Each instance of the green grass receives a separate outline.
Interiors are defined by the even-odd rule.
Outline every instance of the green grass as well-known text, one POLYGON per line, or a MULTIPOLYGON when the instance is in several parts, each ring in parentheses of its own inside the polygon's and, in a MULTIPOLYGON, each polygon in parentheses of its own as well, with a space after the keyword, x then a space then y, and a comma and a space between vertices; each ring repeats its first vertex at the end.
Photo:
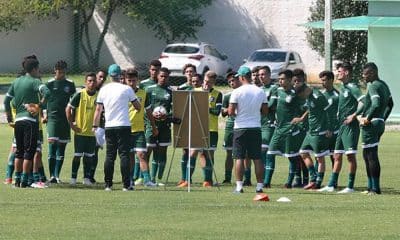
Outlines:
MULTIPOLYGON (((399 239, 400 206, 399 201, 400 189, 398 144, 400 140, 400 132, 385 132, 380 149, 383 194, 379 196, 365 196, 359 193, 366 184, 365 168, 361 155, 358 155, 359 165, 356 182, 357 193, 351 195, 323 194, 295 189, 289 190, 281 188, 287 176, 287 159, 277 158, 277 169, 273 181, 273 188, 267 191, 271 202, 253 202, 254 187, 247 187, 244 194, 238 195, 232 194, 233 186, 224 186, 220 188, 204 189, 200 187, 201 179, 201 170, 198 165, 194 177, 195 185, 190 193, 185 190, 174 187, 180 176, 179 160, 181 153, 180 149, 176 150, 170 177, 170 184, 165 191, 163 188, 149 189, 139 187, 133 192, 121 192, 119 165, 115 168, 116 191, 104 192, 102 184, 86 188, 80 185, 74 188, 66 184, 42 190, 30 189, 16 189, 0 184, 0 239, 174 239, 352 239, 399 239), (293 201, 289 203, 277 203, 277 199, 283 196, 289 197, 293 201)), ((4 125, 0 125, 0 139, 2 139, 0 158, 3 162, 0 166, 0 171, 3 177, 11 138, 11 129, 4 125)), ((71 166, 72 144, 68 144, 67 157, 63 168, 62 179, 68 182, 71 166)), ((223 165, 225 153, 219 149, 216 153, 216 169, 218 180, 223 180, 223 165)), ((97 176, 97 180, 102 180, 103 174, 104 151, 102 151, 97 176)), ((348 176, 342 171, 339 184, 343 186, 346 182, 348 176)), ((330 167, 327 172, 325 182, 329 176, 330 167)), ((347 163, 344 163, 343 171, 347 169, 347 163)))

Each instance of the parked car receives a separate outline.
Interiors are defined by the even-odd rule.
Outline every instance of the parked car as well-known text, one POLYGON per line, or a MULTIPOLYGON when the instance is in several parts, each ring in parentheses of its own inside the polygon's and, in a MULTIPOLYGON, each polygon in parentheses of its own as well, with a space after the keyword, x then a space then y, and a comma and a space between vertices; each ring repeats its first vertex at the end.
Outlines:
POLYGON ((266 65, 270 67, 271 71, 271 78, 277 80, 279 72, 283 70, 288 69, 292 70, 298 68, 305 70, 305 66, 300 56, 297 52, 287 50, 279 49, 260 49, 253 52, 248 58, 244 60, 244 64, 241 66, 246 66, 252 69, 258 66, 264 66, 266 65))
POLYGON ((201 42, 199 43, 176 43, 167 45, 160 55, 159 59, 161 62, 163 67, 167 67, 171 72, 171 77, 184 77, 182 70, 184 65, 190 63, 196 66, 197 73, 203 74, 209 70, 215 71, 219 77, 224 77, 227 72, 232 70, 232 66, 227 60, 228 56, 216 49, 216 47, 207 43, 201 42))

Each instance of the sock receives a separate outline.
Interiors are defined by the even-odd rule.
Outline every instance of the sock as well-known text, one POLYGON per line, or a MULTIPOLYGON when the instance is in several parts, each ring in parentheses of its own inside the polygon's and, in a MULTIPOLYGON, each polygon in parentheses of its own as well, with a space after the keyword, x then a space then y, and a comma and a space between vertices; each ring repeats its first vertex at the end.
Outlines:
POLYGON ((181 170, 182 176, 181 174, 181 179, 187 181, 187 168, 188 158, 187 154, 185 154, 182 156, 181 163, 181 170))
POLYGON ((256 191, 262 190, 263 187, 263 183, 257 183, 256 187, 256 191))
POLYGON ((25 184, 26 186, 28 183, 29 173, 22 172, 21 177, 21 183, 25 184))
POLYGON ((196 157, 192 157, 188 158, 190 159, 190 182, 192 182, 192 176, 194 172, 196 164, 196 157))
POLYGON ((34 182, 34 177, 32 172, 28 172, 30 173, 27 173, 27 178, 28 178, 27 182, 29 186, 34 182))
POLYGON ((230 170, 225 170, 225 181, 229 181, 230 182, 232 178, 232 171, 230 170))
POLYGON ((96 146, 95 153, 95 154, 92 159, 92 163, 90 169, 90 178, 93 179, 94 179, 95 174, 98 162, 98 155, 99 147, 96 146))
POLYGON ((371 185, 373 185, 372 181, 372 177, 368 177, 367 185, 367 189, 370 190, 371 190, 373 186, 371 185))
POLYGON ((243 181, 236 181, 236 191, 241 191, 243 188, 243 181))
POLYGON ((21 178, 22 172, 15 172, 15 177, 14 175, 15 182, 21 182, 21 178))
POLYGON ((15 153, 14 152, 10 152, 8 159, 8 161, 6 173, 6 178, 12 178, 12 177, 14 170, 15 153))
POLYGON ((38 171, 40 175, 40 181, 44 182, 46 181, 46 177, 44 167, 42 167, 44 166, 40 167, 39 166, 38 171))
POLYGON ((251 182, 251 168, 245 168, 244 173, 244 181, 249 182, 251 182))
POLYGON ((318 171, 317 176, 316 182, 317 188, 320 188, 323 181, 324 176, 324 172, 319 172, 318 171))
POLYGON ((56 178, 58 178, 60 177, 60 173, 63 165, 64 159, 65 154, 66 144, 58 144, 57 146, 56 157, 56 161, 55 170, 54 174, 56 178))
MULTIPOLYGON (((301 163, 303 164, 300 164, 303 176, 303 177, 302 181, 303 185, 307 185, 309 182, 309 173, 308 168, 304 165, 306 164, 301 163)), ((318 170, 318 168, 314 168, 315 170, 316 173, 318 170)), ((299 160, 302 161, 302 159, 299 160)))
POLYGON ((33 182, 36 183, 40 181, 40 176, 39 172, 33 172, 33 182))
POLYGON ((288 186, 292 186, 292 185, 294 178, 297 167, 297 161, 296 157, 289 157, 289 170, 288 174, 287 183, 288 186))
POLYGON ((310 177, 310 181, 312 182, 316 182, 317 176, 316 169, 315 171, 314 165, 312 165, 308 167, 308 172, 310 177))
POLYGON ((75 178, 76 180, 78 173, 78 172, 80 165, 80 158, 73 158, 72 162, 71 177, 71 178, 75 178))
POLYGON ((164 154, 160 154, 159 159, 158 174, 158 178, 160 181, 163 177, 164 172, 165 170, 167 158, 166 153, 164 154))
POLYGON ((336 187, 337 185, 339 174, 339 173, 332 172, 331 176, 330 177, 330 181, 329 179, 328 186, 331 187, 336 187))
POLYGON ((49 169, 50 177, 52 177, 54 176, 56 161, 57 143, 48 143, 49 152, 48 153, 48 159, 49 169))
POLYGON ((136 154, 135 156, 135 160, 133 172, 133 180, 135 180, 139 178, 141 170, 140 169, 140 161, 137 156, 136 154))
POLYGON ((212 180, 212 165, 211 160, 210 158, 206 156, 205 160, 206 162, 206 164, 204 168, 203 167, 204 181, 211 182, 212 180))
POLYGON ((93 157, 85 156, 83 156, 83 174, 84 178, 88 178, 88 180, 91 176, 91 171, 92 161, 93 157))
POLYGON ((348 186, 346 187, 353 189, 354 187, 355 178, 356 174, 354 173, 349 173, 348 180, 348 186))
POLYGON ((142 171, 143 176, 144 180, 144 183, 146 183, 150 181, 150 175, 148 170, 144 170, 146 171, 142 171))
POLYGON ((265 171, 264 176, 264 184, 269 185, 271 184, 272 177, 274 172, 275 164, 275 155, 269 154, 267 154, 266 157, 265 171))
POLYGON ((158 159, 158 154, 155 152, 153 152, 152 166, 151 171, 151 180, 154 182, 156 182, 156 177, 158 169, 158 162, 157 157, 158 159))
POLYGON ((380 186, 380 182, 379 178, 373 177, 372 178, 372 186, 371 190, 377 193, 381 193, 380 186))

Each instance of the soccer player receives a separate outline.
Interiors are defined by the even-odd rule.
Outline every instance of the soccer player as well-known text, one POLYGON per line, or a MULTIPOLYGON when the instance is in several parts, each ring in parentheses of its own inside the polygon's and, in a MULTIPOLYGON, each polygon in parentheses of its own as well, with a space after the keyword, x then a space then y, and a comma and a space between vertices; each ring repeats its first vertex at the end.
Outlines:
POLYGON ((193 88, 192 81, 192 77, 197 73, 196 68, 197 67, 190 63, 189 64, 185 64, 182 71, 186 78, 186 82, 178 86, 177 90, 193 90, 194 86, 193 88))
POLYGON ((202 81, 202 77, 201 75, 196 73, 197 74, 194 74, 191 80, 191 85, 192 83, 193 88, 199 88, 201 87, 203 83, 202 81))
MULTIPOLYGON (((275 155, 270 154, 268 155, 267 153, 271 139, 275 130, 275 106, 270 108, 268 114, 264 116, 261 116, 261 121, 262 143, 262 152, 261 159, 264 163, 265 169, 264 174, 264 187, 268 188, 272 187, 270 185, 275 166, 275 155)), ((271 78, 271 72, 269 66, 261 66, 258 71, 258 78, 263 84, 261 88, 264 92, 266 96, 268 101, 270 101, 277 98, 276 94, 278 86, 272 83, 271 78)))
POLYGON ((172 90, 169 85, 169 80, 168 82, 170 71, 166 68, 161 68, 158 73, 157 78, 157 84, 150 86, 146 89, 146 94, 145 109, 153 111, 157 107, 162 107, 165 109, 165 113, 159 112, 153 112, 153 116, 155 119, 159 135, 153 137, 153 129, 146 123, 146 137, 147 147, 153 149, 153 155, 151 171, 151 181, 160 186, 165 185, 159 181, 162 179, 166 164, 167 158, 167 148, 171 143, 171 135, 170 122, 168 120, 172 112, 172 90))
POLYGON ((157 186, 155 183, 151 182, 148 164, 146 155, 147 149, 146 145, 144 116, 145 112, 149 120, 153 131, 153 136, 158 136, 158 130, 155 124, 151 109, 144 109, 144 104, 146 97, 146 92, 138 87, 138 72, 132 68, 127 68, 125 75, 125 80, 127 85, 131 87, 134 91, 136 95, 138 100, 141 104, 141 109, 138 111, 131 105, 129 109, 129 116, 131 124, 131 144, 132 146, 130 152, 131 169, 132 175, 135 170, 135 152, 138 159, 141 173, 142 173, 144 180, 144 186, 151 187, 157 186))
POLYGON ((364 97, 357 83, 352 80, 352 66, 348 63, 344 63, 339 65, 338 66, 338 78, 342 83, 340 90, 338 108, 338 119, 340 126, 335 145, 334 158, 334 166, 327 186, 318 190, 321 192, 333 192, 337 184, 338 178, 342 165, 342 155, 346 153, 349 164, 349 168, 348 183, 346 188, 338 192, 342 194, 353 193, 354 191, 354 185, 357 167, 356 156, 360 129, 359 128, 359 123, 356 117, 362 110, 362 104, 361 102, 364 97))
MULTIPOLYGON (((226 121, 225 126, 224 140, 223 147, 226 151, 225 166, 225 178, 221 184, 230 184, 232 178, 233 160, 232 156, 233 142, 233 132, 234 122, 235 118, 233 116, 229 116, 228 113, 229 101, 231 96, 231 92, 224 94, 223 99, 221 113, 222 117, 227 117, 226 121)), ((235 76, 237 72, 229 72, 226 76, 227 81, 229 85, 233 90, 241 86, 239 79, 235 76)))
POLYGON ((64 160, 66 146, 69 141, 70 143, 70 126, 65 114, 65 109, 71 97, 76 91, 75 84, 70 80, 66 78, 67 63, 61 59, 55 65, 54 69, 55 73, 55 77, 47 82, 46 86, 50 89, 51 93, 50 97, 47 102, 47 109, 44 114, 43 122, 47 123, 48 147, 48 159, 50 175, 49 183, 61 183, 60 174, 64 160))
POLYGON ((4 106, 7 118, 9 124, 15 123, 14 128, 14 134, 16 141, 15 166, 15 187, 21 187, 23 188, 28 186, 28 175, 32 170, 33 165, 32 162, 36 151, 39 129, 38 122, 39 108, 39 104, 49 97, 50 93, 48 88, 39 81, 40 73, 38 59, 26 59, 23 65, 26 74, 15 79, 11 85, 4 101, 4 106), (12 116, 10 102, 13 101, 16 111, 15 122, 12 116), (39 95, 43 96, 43 100, 39 99, 39 95))
POLYGON ((93 123, 93 132, 99 127, 101 113, 104 108, 105 116, 106 157, 104 164, 104 169, 105 191, 111 191, 113 184, 114 164, 118 152, 120 159, 120 168, 122 177, 123 191, 135 190, 131 184, 129 150, 130 152, 130 140, 131 124, 129 118, 129 102, 131 102, 135 109, 139 110, 141 107, 134 92, 131 87, 119 83, 121 71, 120 67, 116 64, 109 65, 108 73, 112 80, 112 82, 103 86, 100 90, 96 102, 96 108, 93 123))
POLYGON ((260 67, 258 66, 254 67, 251 71, 251 83, 259 87, 262 87, 263 85, 263 84, 259 77, 259 71, 260 67))
POLYGON ((66 116, 71 128, 74 132, 74 156, 72 160, 72 167, 70 185, 76 185, 78 172, 80 164, 81 157, 83 157, 83 185, 92 185, 92 182, 90 181, 91 175, 92 160, 95 154, 96 140, 92 127, 97 95, 96 86, 96 73, 88 73, 85 77, 85 88, 75 94, 71 99, 66 108, 66 116))
MULTIPOLYGON (((278 78, 280 86, 277 91, 276 98, 271 99, 268 106, 272 107, 275 106, 276 116, 276 128, 271 139, 267 153, 266 159, 270 159, 274 156, 268 156, 269 155, 283 155, 289 159, 289 172, 287 181, 284 186, 287 188, 291 188, 294 178, 299 156, 299 149, 302 142, 299 139, 300 130, 298 124, 294 124, 292 120, 297 117, 301 116, 298 110, 302 107, 303 101, 296 94, 292 82, 293 72, 290 70, 285 70, 280 72, 278 78)), ((269 177, 271 180, 273 172, 271 172, 271 176, 269 177)), ((270 179, 268 183, 272 183, 270 179)))
POLYGON ((367 193, 370 195, 381 194, 380 183, 380 166, 378 154, 378 149, 380 138, 384 132, 386 120, 390 114, 394 104, 393 101, 390 90, 386 83, 378 77, 378 68, 375 63, 369 62, 364 66, 362 75, 363 79, 367 84, 367 92, 364 103, 363 111, 360 120, 362 140, 363 156, 366 166, 368 180, 367 193))
POLYGON ((229 115, 235 116, 233 144, 233 157, 236 162, 236 186, 234 193, 243 193, 243 162, 245 158, 253 159, 254 163, 257 182, 256 189, 256 193, 262 193, 264 169, 263 164, 260 159, 261 157, 261 114, 265 115, 268 112, 267 99, 264 92, 258 87, 251 84, 251 70, 247 67, 240 67, 237 74, 242 85, 234 90, 231 95, 228 111, 229 115))

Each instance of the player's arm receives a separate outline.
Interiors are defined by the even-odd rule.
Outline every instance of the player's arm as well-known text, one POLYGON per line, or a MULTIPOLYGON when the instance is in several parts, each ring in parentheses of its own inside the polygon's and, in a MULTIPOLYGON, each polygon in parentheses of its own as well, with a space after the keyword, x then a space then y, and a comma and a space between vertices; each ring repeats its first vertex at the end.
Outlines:
POLYGON ((363 102, 365 97, 366 96, 362 94, 360 89, 357 87, 352 87, 350 90, 350 92, 355 99, 357 99, 357 107, 356 111, 348 116, 344 122, 345 125, 349 124, 354 120, 355 120, 357 115, 361 114, 363 112, 364 106, 363 102))
POLYGON ((75 121, 76 117, 75 112, 76 114, 76 108, 79 107, 80 97, 80 93, 77 93, 72 97, 70 101, 67 105, 65 110, 67 119, 71 128, 74 132, 79 132, 82 130, 78 128, 75 121))
POLYGON ((228 115, 231 116, 235 117, 236 116, 237 104, 238 103, 229 103, 228 111, 228 115))
POLYGON ((100 117, 104 107, 102 103, 97 102, 96 106, 96 110, 95 110, 93 122, 92 129, 94 131, 99 127, 100 121, 100 117))
POLYGON ((384 115, 383 115, 385 122, 386 120, 389 116, 391 112, 394 105, 394 103, 392 97, 393 96, 389 96, 388 104, 387 105, 384 111, 384 115))
POLYGON ((129 97, 130 101, 135 109, 135 110, 139 112, 141 108, 141 105, 137 98, 135 93, 134 92, 132 88, 129 88, 129 97))
POLYGON ((152 128, 152 132, 153 136, 157 136, 159 134, 158 130, 156 126, 154 117, 153 117, 151 108, 147 108, 145 109, 147 117, 149 120, 152 128))
POLYGON ((5 98, 3 102, 4 103, 4 107, 6 115, 7 121, 9 124, 12 123, 13 123, 13 119, 11 111, 11 105, 10 105, 12 98, 13 100, 13 94, 12 96, 13 90, 13 85, 12 85, 7 93, 5 98))

